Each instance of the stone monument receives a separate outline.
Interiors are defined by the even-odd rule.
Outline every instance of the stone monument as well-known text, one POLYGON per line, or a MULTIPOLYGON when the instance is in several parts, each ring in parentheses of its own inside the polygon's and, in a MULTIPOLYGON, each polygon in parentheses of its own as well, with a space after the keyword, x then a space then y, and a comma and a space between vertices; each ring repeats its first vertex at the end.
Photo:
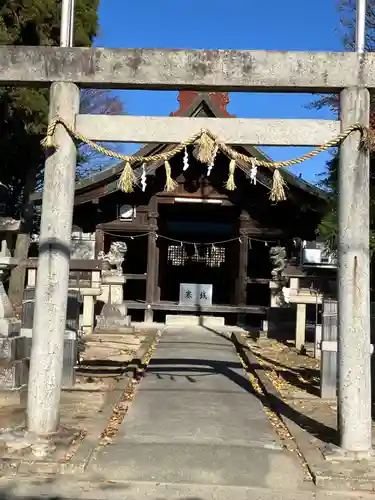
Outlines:
POLYGON ((17 230, 19 226, 16 221, 12 220, 3 221, 7 218, 0 217, 0 232, 3 233, 1 244, 0 259, 0 390, 20 388, 26 385, 28 380, 27 351, 26 338, 20 335, 21 329, 21 321, 15 316, 12 304, 6 292, 3 281, 7 271, 18 265, 18 259, 11 257, 7 237, 9 233, 17 230))
POLYGON ((17 260, 8 256, 2 256, 0 253, 0 337, 11 337, 19 335, 21 322, 17 319, 15 317, 12 304, 5 290, 3 282, 5 272, 18 264, 17 260))

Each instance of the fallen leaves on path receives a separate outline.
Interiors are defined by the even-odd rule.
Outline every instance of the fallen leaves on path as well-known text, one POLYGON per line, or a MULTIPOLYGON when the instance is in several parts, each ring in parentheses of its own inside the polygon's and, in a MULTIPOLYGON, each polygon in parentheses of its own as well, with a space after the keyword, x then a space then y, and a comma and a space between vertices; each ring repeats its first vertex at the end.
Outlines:
POLYGON ((117 433, 120 426, 128 410, 130 404, 134 397, 137 381, 132 379, 131 381, 126 389, 123 394, 120 402, 114 407, 110 418, 108 424, 104 430, 101 434, 99 444, 102 446, 112 443, 114 437, 117 433))
POLYGON ((319 389, 320 379, 319 371, 320 369, 319 360, 309 355, 303 355, 297 352, 294 348, 271 339, 267 339, 258 344, 248 341, 248 347, 257 358, 259 365, 263 367, 266 375, 271 381, 277 390, 285 397, 293 395, 299 392, 313 394, 317 394, 319 389))
MULTIPOLYGON (((307 463, 302 454, 299 450, 294 438, 291 434, 281 418, 272 408, 267 401, 267 396, 260 385, 258 377, 252 372, 242 359, 240 359, 245 369, 252 387, 259 396, 263 406, 263 408, 271 424, 274 428, 284 447, 290 452, 295 453, 299 457, 302 468, 306 478, 311 479, 311 475, 307 463)), ((260 365, 273 366, 258 359, 260 365)))
MULTIPOLYGON (((125 390, 119 403, 114 407, 107 426, 102 433, 100 437, 99 445, 104 446, 112 443, 127 412, 131 403, 135 397, 136 389, 139 383, 139 378, 133 378, 125 390)), ((150 347, 143 359, 143 364, 147 367, 148 364, 156 348, 157 343, 161 335, 157 335, 156 340, 150 347)))

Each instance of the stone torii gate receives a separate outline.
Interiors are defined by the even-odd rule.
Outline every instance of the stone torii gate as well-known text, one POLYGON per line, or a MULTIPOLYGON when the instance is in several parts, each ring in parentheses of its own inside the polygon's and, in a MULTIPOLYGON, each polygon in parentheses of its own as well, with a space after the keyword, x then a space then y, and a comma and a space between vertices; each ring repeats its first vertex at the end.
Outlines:
MULTIPOLYGON (((215 50, 111 49, 1 46, 0 51, 0 84, 16 86, 50 86, 50 121, 58 114, 79 132, 94 141, 176 143, 205 126, 227 143, 282 146, 318 146, 355 123, 369 126, 369 91, 375 90, 375 54, 302 52, 238 51, 215 50), (256 92, 340 93, 340 121, 323 120, 237 119, 209 119, 183 118, 79 115, 79 86, 94 88, 167 90, 188 89, 207 91, 256 92)), ((339 402, 340 454, 348 458, 368 458, 371 451, 370 314, 369 261, 369 153, 359 148, 360 132, 354 132, 343 142, 340 153, 339 188, 340 193, 339 212, 339 402)), ((28 427, 34 433, 47 435, 57 430, 59 407, 62 358, 68 285, 70 244, 75 180, 76 146, 63 125, 58 125, 55 134, 57 150, 46 159, 38 271, 28 407, 28 427)))

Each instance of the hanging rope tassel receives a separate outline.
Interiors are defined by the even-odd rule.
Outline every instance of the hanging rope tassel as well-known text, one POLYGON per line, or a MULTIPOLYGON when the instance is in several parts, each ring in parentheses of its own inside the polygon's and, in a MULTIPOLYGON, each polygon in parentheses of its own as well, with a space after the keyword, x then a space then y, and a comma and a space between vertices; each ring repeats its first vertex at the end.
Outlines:
POLYGON ((371 128, 367 128, 367 127, 362 129, 361 133, 360 148, 362 148, 371 152, 374 152, 375 146, 375 133, 373 129, 371 128))
POLYGON ((175 190, 178 185, 178 183, 172 179, 171 174, 171 168, 170 164, 168 160, 167 159, 164 163, 166 176, 165 191, 170 192, 175 190))
POLYGON ((215 143, 213 139, 208 135, 206 131, 203 131, 201 135, 194 144, 193 154, 196 159, 202 163, 206 164, 210 164, 212 160, 215 147, 215 143))
POLYGON ((271 201, 276 201, 274 202, 282 201, 286 200, 285 189, 286 183, 279 170, 279 168, 275 168, 274 171, 273 175, 272 188, 269 197, 271 201))
POLYGON ((118 182, 118 186, 120 190, 126 193, 129 193, 134 191, 134 186, 136 182, 136 177, 134 172, 129 161, 127 161, 118 182))
POLYGON ((232 191, 233 191, 237 188, 236 187, 234 179, 234 174, 236 166, 236 161, 235 159, 231 159, 230 161, 229 168, 229 174, 228 179, 225 186, 227 190, 232 191))
POLYGON ((53 151, 57 147, 54 141, 54 135, 56 127, 59 121, 60 120, 56 117, 52 119, 47 128, 46 137, 40 142, 42 147, 47 150, 53 149, 53 151))

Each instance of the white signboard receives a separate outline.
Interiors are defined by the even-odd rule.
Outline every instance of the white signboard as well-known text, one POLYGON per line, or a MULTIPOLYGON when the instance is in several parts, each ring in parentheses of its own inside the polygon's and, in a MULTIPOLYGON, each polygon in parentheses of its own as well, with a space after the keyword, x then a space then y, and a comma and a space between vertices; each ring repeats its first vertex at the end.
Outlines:
POLYGON ((180 297, 179 301, 181 305, 195 305, 197 306, 212 305, 212 284, 183 283, 180 283, 180 297))

